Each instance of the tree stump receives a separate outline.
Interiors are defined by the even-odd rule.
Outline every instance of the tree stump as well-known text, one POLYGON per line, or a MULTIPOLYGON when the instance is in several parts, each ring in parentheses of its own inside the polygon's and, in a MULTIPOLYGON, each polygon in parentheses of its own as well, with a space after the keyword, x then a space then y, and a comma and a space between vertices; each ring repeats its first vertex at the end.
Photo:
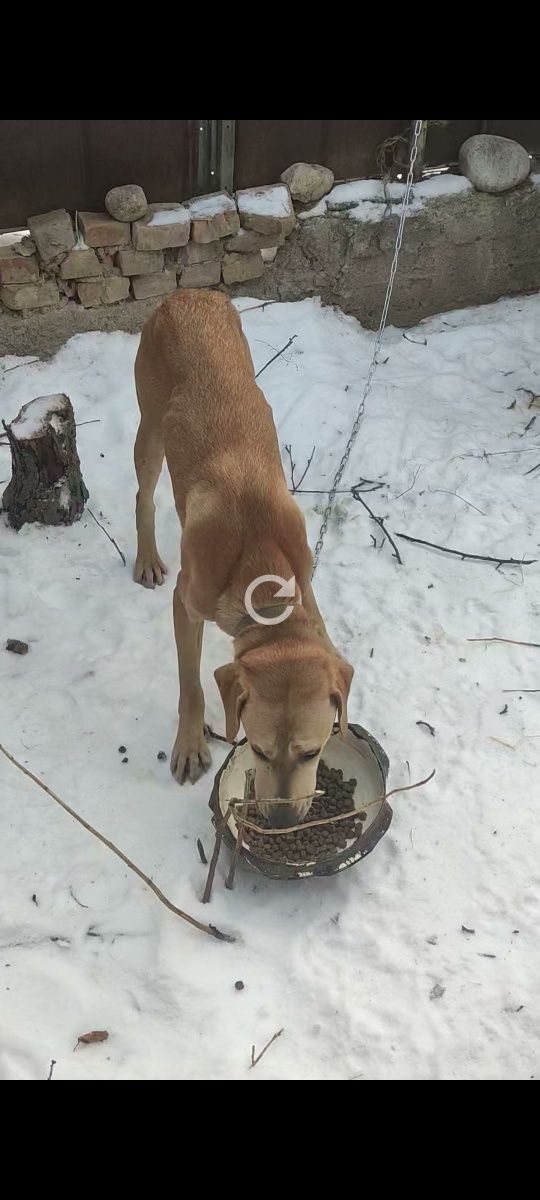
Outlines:
POLYGON ((76 430, 72 405, 66 394, 56 394, 37 398, 23 406, 16 419, 9 425, 3 422, 10 446, 12 459, 12 478, 3 495, 3 508, 12 527, 18 531, 26 522, 37 522, 48 525, 71 524, 81 517, 88 494, 82 477, 76 443, 76 430))

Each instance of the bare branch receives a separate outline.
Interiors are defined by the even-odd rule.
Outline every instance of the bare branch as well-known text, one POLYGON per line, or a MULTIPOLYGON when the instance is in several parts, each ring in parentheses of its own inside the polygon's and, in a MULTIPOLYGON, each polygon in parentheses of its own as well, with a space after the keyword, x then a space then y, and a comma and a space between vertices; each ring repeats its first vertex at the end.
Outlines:
POLYGON ((91 825, 64 801, 38 777, 25 767, 0 744, 0 750, 9 761, 36 784, 82 826, 108 848, 132 870, 170 911, 201 931, 219 940, 232 942, 236 940, 233 936, 223 933, 213 926, 202 923, 174 905, 148 876, 112 842, 91 825))
POLYGON ((435 543, 400 533, 396 533, 396 536, 411 543, 425 546, 436 549, 444 553, 456 556, 463 560, 467 559, 494 563, 498 566, 505 564, 518 565, 516 566, 531 565, 538 560, 532 560, 518 559, 499 557, 493 557, 466 552, 445 547, 435 543))
POLYGON ((377 517, 362 498, 362 497, 355 486, 351 490, 354 499, 360 502, 366 510, 371 518, 381 529, 394 549, 394 555, 400 565, 403 565, 401 556, 397 547, 391 536, 388 532, 383 522, 382 518, 377 517))

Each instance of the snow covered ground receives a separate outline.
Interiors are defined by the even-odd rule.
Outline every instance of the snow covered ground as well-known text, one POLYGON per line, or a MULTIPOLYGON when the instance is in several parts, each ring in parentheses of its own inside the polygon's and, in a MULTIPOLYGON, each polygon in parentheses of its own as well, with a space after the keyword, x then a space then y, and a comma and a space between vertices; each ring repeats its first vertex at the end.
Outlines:
MULTIPOLYGON (((166 912, 141 881, 0 756, 0 1078, 45 1079, 54 1058, 54 1079, 524 1079, 539 1076, 540 838, 537 817, 540 707, 540 649, 466 640, 493 636, 540 643, 540 566, 497 568, 400 541, 401 567, 359 503, 340 495, 315 582, 331 635, 356 667, 348 714, 379 738, 391 758, 390 788, 437 772, 428 788, 394 797, 394 824, 371 856, 338 878, 276 884, 241 870, 233 894, 224 890, 222 862, 209 908, 199 903, 205 877, 195 840, 212 847, 208 802, 211 777, 180 790, 157 753, 170 750, 176 730, 177 680, 170 597, 178 563, 179 530, 166 475, 158 489, 158 543, 170 571, 164 588, 149 593, 131 582, 134 548, 132 445, 138 419, 131 372, 138 338, 118 332, 74 336, 48 364, 4 358, 0 372, 0 416, 10 421, 29 398, 66 391, 75 407, 80 455, 92 507, 125 552, 128 566, 89 517, 69 529, 24 528, 16 535, 0 517, 0 603, 3 636, 30 642, 26 658, 0 651, 0 741, 135 860, 179 906, 238 935, 235 945, 214 942, 166 912), (78 1036, 95 1028, 109 1031, 108 1042, 73 1049, 78 1036), (284 1032, 253 1071, 248 1070, 252 1043, 259 1051, 281 1027, 284 1032)), ((345 482, 384 480, 366 499, 390 529, 471 553, 540 559, 540 465, 540 418, 528 392, 540 393, 539 297, 433 317, 413 331, 390 330, 345 482)), ((328 488, 346 441, 367 373, 374 335, 314 300, 263 307, 243 297, 237 302, 258 368, 295 333, 293 345, 260 378, 275 412, 281 446, 291 443, 298 474, 316 445, 305 488, 328 488)), ((230 657, 230 641, 215 628, 207 628, 204 657, 208 719, 220 731, 224 723, 212 670, 230 657)), ((312 544, 316 543, 323 495, 302 495, 312 544)), ((0 480, 9 478, 9 451, 0 445, 0 480)), ((227 748, 212 743, 214 768, 221 764, 227 748)))

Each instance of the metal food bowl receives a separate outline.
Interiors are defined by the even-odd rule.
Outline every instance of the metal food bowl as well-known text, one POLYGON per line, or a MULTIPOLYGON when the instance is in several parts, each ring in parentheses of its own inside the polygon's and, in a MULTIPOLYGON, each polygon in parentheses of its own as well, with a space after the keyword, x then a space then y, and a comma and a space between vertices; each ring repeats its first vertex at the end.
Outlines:
MULTIPOLYGON (((355 810, 366 814, 361 835, 350 840, 345 848, 337 850, 326 858, 306 861, 291 860, 275 861, 261 856, 243 843, 240 852, 242 858, 256 871, 274 879, 296 879, 333 875, 355 864, 372 851, 389 827, 393 816, 392 808, 384 796, 390 761, 376 739, 359 725, 350 724, 345 739, 338 732, 334 732, 324 749, 322 760, 331 768, 341 768, 345 779, 356 778, 357 782, 353 798, 355 810)), ((232 750, 217 773, 209 802, 214 826, 226 816, 230 801, 244 796, 245 770, 255 767, 257 761, 245 739, 232 750)), ((223 841, 233 851, 237 841, 237 824, 231 811, 223 832, 223 841)))

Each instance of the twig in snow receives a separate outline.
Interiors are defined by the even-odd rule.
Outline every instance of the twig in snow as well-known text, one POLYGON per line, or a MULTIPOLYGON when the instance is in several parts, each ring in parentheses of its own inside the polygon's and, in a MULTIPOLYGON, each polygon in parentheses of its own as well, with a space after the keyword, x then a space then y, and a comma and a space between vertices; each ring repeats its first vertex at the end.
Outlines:
POLYGON ((87 425, 96 423, 100 423, 100 419, 94 419, 86 421, 76 423, 76 428, 81 427, 87 425))
POLYGON ((223 836, 232 808, 231 804, 229 804, 225 814, 216 817, 216 834, 214 848, 202 898, 202 903, 209 903, 211 896, 212 888, 223 836))
POLYGON ((289 340, 286 345, 279 350, 261 369, 255 374, 255 378, 258 378, 263 371, 285 352, 289 347, 298 335, 293 335, 289 340))
POLYGON ((429 491, 432 493, 438 493, 449 494, 454 496, 464 502, 465 504, 479 512, 480 514, 485 516, 486 513, 460 495, 456 492, 450 490, 444 489, 434 489, 430 488, 429 491))
MULTIPOLYGON (((305 830, 316 826, 332 824, 356 815, 359 810, 353 809, 333 817, 322 818, 309 822, 304 822, 295 826, 287 827, 286 833, 305 830)), ((380 805, 391 796, 399 792, 411 790, 421 787, 431 781, 435 774, 435 768, 428 777, 414 784, 398 787, 370 802, 362 805, 362 810, 378 804, 380 805)), ((265 835, 279 836, 283 834, 283 828, 262 828, 244 818, 244 827, 265 835)))
POLYGON ((427 339, 418 340, 408 336, 406 332, 403 332, 402 336, 406 340, 415 344, 427 346, 427 339))
POLYGON ((534 393, 531 389, 520 387, 516 389, 530 396, 528 407, 530 409, 535 402, 540 400, 540 395, 534 393))
POLYGON ((503 689, 503 694, 540 693, 540 688, 530 689, 532 688, 518 688, 516 689, 503 689))
POLYGON ((56 1060, 51 1059, 50 1067, 49 1069, 49 1073, 47 1077, 47 1081, 52 1080, 54 1067, 56 1064, 56 1060))
POLYGON ((481 642, 488 643, 497 642, 511 644, 540 649, 540 643, 533 643, 498 637, 489 637, 487 638, 467 638, 467 642, 481 642))
POLYGON ((308 459, 307 464, 301 477, 297 483, 294 478, 294 472, 297 464, 292 459, 292 449, 291 445, 285 445, 285 450, 289 457, 290 465, 291 488, 290 490, 292 494, 295 494, 299 489, 309 470, 316 449, 315 444, 308 459))
POLYGON ((415 722, 417 726, 422 726, 427 728, 432 736, 435 737, 435 728, 431 724, 426 721, 419 720, 415 722))
POLYGON ((360 494, 354 486, 351 490, 354 499, 360 502, 366 510, 371 518, 377 523, 391 544, 394 550, 394 555, 400 565, 403 565, 402 560, 397 547, 391 536, 388 532, 383 522, 382 518, 377 517, 368 506, 360 494))
POLYGON ((200 838, 198 838, 196 843, 202 865, 208 865, 208 862, 202 842, 200 838))
POLYGON ((0 744, 0 750, 9 761, 36 784, 82 826, 106 846, 134 872, 169 910, 194 927, 218 940, 232 942, 236 940, 232 935, 224 934, 214 926, 204 924, 175 906, 146 874, 112 842, 91 825, 64 801, 38 777, 25 767, 0 744))
POLYGON ((459 557, 462 561, 468 559, 478 561, 492 562, 499 566, 506 564, 521 566, 526 565, 531 565, 538 560, 530 560, 499 557, 493 557, 466 552, 445 547, 435 543, 400 533, 396 533, 396 536, 411 543, 422 545, 433 548, 445 553, 459 557))
POLYGON ((525 476, 529 475, 535 471, 540 467, 540 462, 525 472, 524 475, 525 476))
POLYGON ((206 735, 212 738, 212 739, 220 741, 233 746, 238 744, 235 742, 231 743, 227 737, 216 732, 212 729, 209 725, 205 724, 204 728, 206 735))
POLYGON ((415 484, 419 474, 422 469, 422 464, 416 468, 412 482, 407 489, 406 489, 392 499, 396 500, 400 498, 409 492, 413 488, 415 484))
POLYGON ((526 426, 524 430, 525 434, 532 426, 536 420, 536 414, 531 417, 531 418, 526 426))
POLYGON ((102 530, 105 534, 109 540, 116 548, 123 562, 123 565, 126 566, 126 560, 125 556, 119 547, 115 540, 108 532, 105 528, 97 519, 90 508, 87 508, 88 513, 89 513, 95 522, 102 530))
POLYGON ((70 888, 70 894, 78 906, 82 907, 87 909, 89 906, 84 904, 77 899, 79 898, 76 897, 72 888, 70 888))
POLYGON ((282 1028, 272 1036, 272 1037, 257 1057, 255 1057, 255 1045, 252 1046, 250 1069, 254 1068, 265 1053, 273 1043, 275 1041, 281 1036, 284 1031, 282 1028))
POLYGON ((3 369, 4 374, 26 366, 31 365, 41 360, 37 357, 23 363, 17 364, 11 367, 3 369))
POLYGON ((244 828, 244 819, 248 812, 250 802, 254 800, 255 793, 254 788, 255 772, 254 768, 250 768, 245 771, 244 796, 241 810, 235 813, 235 818, 237 822, 237 838, 236 843, 231 861, 229 872, 225 884, 226 888, 231 891, 234 887, 234 879, 239 855, 242 847, 244 828))
POLYGON ((256 305, 247 307, 243 309, 236 309, 240 316, 245 312, 253 311, 257 309, 263 309, 267 306, 277 303, 279 301, 271 300, 266 301, 256 305))

